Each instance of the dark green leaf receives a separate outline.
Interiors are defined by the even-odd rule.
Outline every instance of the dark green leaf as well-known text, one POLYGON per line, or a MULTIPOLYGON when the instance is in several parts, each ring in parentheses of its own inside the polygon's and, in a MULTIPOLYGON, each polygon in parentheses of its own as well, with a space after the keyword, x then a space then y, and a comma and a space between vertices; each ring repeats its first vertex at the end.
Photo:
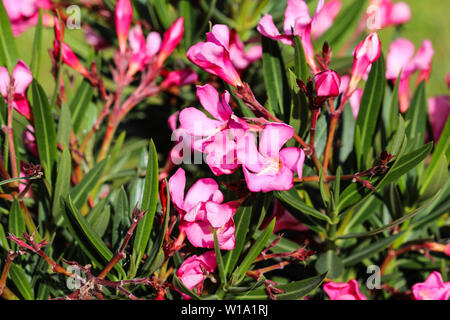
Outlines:
POLYGON ((4 6, 3 2, 0 3, 0 66, 5 64, 11 73, 17 61, 18 56, 14 37, 11 30, 10 21, 4 6))
POLYGON ((408 144, 408 149, 413 149, 417 148, 422 145, 425 136, 427 113, 427 105, 425 87, 425 83, 423 80, 418 86, 414 94, 407 112, 406 111, 405 119, 407 123, 406 128, 406 135, 408 139, 411 143, 408 144), (413 141, 416 143, 412 143, 413 141))
MULTIPOLYGON (((22 233, 26 231, 25 222, 24 218, 23 213, 20 207, 19 201, 15 198, 12 203, 10 210, 8 222, 9 222, 9 232, 18 237, 22 236, 22 233)), ((17 250, 17 245, 12 240, 12 247, 15 248, 14 250, 17 250)))
POLYGON ((344 270, 344 266, 341 260, 334 251, 328 250, 320 255, 317 260, 315 266, 316 271, 321 274, 328 273, 328 278, 333 279, 338 278, 344 270))
POLYGON ((189 296, 195 300, 201 300, 201 297, 196 294, 192 291, 187 288, 175 274, 173 277, 173 282, 172 282, 175 288, 181 292, 189 296))
POLYGON ((34 300, 34 294, 32 286, 31 288, 31 283, 29 278, 24 270, 19 266, 14 263, 12 263, 10 267, 9 274, 9 275, 23 297, 24 299, 29 300, 34 300))
POLYGON ((74 133, 78 134, 82 124, 87 109, 94 93, 90 83, 86 81, 82 81, 77 90, 71 103, 69 108, 71 113, 71 117, 74 133))
POLYGON ((308 66, 306 60, 304 50, 302 44, 300 40, 300 37, 296 36, 292 38, 294 38, 294 69, 296 77, 301 80, 306 84, 309 74, 308 66))
POLYGON ((43 31, 42 20, 43 12, 42 7, 39 11, 39 16, 37 24, 35 30, 32 50, 31 55, 32 53, 30 67, 31 74, 35 77, 37 77, 39 73, 40 68, 42 40, 42 29, 43 31))

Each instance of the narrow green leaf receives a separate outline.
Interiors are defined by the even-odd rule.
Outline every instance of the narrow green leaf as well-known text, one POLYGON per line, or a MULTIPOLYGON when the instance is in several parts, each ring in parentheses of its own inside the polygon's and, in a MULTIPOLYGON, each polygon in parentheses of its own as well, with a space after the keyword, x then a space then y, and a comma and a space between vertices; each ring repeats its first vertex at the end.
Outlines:
POLYGON ((79 133, 86 111, 93 96, 94 92, 89 82, 85 81, 82 81, 77 90, 71 103, 69 107, 71 114, 71 118, 74 132, 77 134, 79 133))
POLYGON ((328 273, 328 277, 331 279, 336 279, 342 274, 344 270, 344 266, 341 260, 334 251, 328 250, 320 255, 317 260, 315 264, 315 270, 321 274, 328 273))
POLYGON ((116 200, 114 204, 114 212, 112 232, 112 244, 114 248, 119 248, 117 247, 121 245, 120 240, 123 239, 124 234, 127 230, 130 224, 129 213, 129 209, 128 198, 125 190, 122 185, 117 195, 116 200))
POLYGON ((53 195, 52 213, 53 217, 61 217, 61 213, 60 213, 62 209, 60 201, 60 197, 67 195, 70 189, 71 175, 71 156, 70 151, 68 146, 66 145, 61 155, 58 166, 58 176, 57 174, 53 195))
POLYGON ((266 245, 267 242, 272 234, 275 224, 276 220, 274 217, 271 222, 256 240, 254 244, 250 249, 248 253, 240 265, 233 274, 233 284, 240 282, 245 275, 246 271, 250 270, 250 267, 266 245))
POLYGON ((39 11, 39 16, 37 24, 35 30, 32 50, 31 54, 32 54, 31 58, 30 69, 31 73, 34 77, 38 77, 39 72, 40 68, 42 40, 42 29, 43 31, 42 20, 43 12, 42 7, 39 11))
POLYGON ((304 49, 300 40, 300 37, 296 36, 294 38, 293 36, 294 42, 294 69, 296 77, 301 80, 306 84, 309 75, 309 71, 308 66, 306 61, 304 49))
POLYGON ((425 83, 423 80, 418 86, 414 93, 414 94, 407 112, 406 111, 405 119, 407 123, 406 130, 406 134, 408 141, 412 142, 408 145, 408 148, 413 149, 417 148, 422 145, 425 136, 427 113, 427 105, 425 87, 425 83))
POLYGON ((342 261, 346 267, 353 265, 361 261, 366 258, 369 258, 379 252, 385 249, 401 235, 404 233, 400 232, 393 235, 382 239, 370 244, 363 249, 358 251, 343 259, 342 261))
MULTIPOLYGON (((309 294, 320 286, 325 278, 326 278, 327 274, 326 273, 321 275, 294 282, 287 284, 280 285, 275 287, 284 291, 285 292, 276 295, 277 300, 297 300, 302 298, 309 294)), ((265 300, 269 299, 266 288, 261 288, 255 290, 238 295, 234 296, 226 296, 225 298, 229 299, 250 300, 265 300)))
POLYGON ((214 241, 214 249, 216 257, 218 271, 219 273, 219 277, 220 281, 223 286, 227 281, 227 279, 224 264, 222 255, 220 249, 217 237, 216 229, 215 228, 213 233, 214 241))
POLYGON ((175 288, 181 292, 191 297, 192 299, 197 300, 201 300, 201 297, 199 296, 195 293, 187 288, 176 275, 173 276, 173 280, 172 282, 175 288))
POLYGON ((42 167, 43 167, 46 178, 51 185, 52 180, 54 165, 56 163, 57 157, 56 133, 54 121, 48 99, 44 91, 37 81, 33 80, 31 85, 32 91, 32 109, 34 120, 35 135, 42 167))
POLYGON ((234 215, 235 228, 235 245, 234 249, 225 254, 224 259, 224 267, 227 274, 231 273, 236 265, 241 254, 245 244, 245 240, 249 229, 250 220, 252 211, 252 207, 250 203, 244 203, 237 209, 234 215))
POLYGON ((262 42, 263 52, 262 62, 263 60, 263 69, 264 81, 270 105, 276 116, 281 118, 284 114, 289 115, 290 113, 286 108, 290 108, 288 84, 285 72, 285 68, 281 53, 281 51, 277 42, 263 36, 262 42))
POLYGON ((392 134, 392 133, 396 131, 399 115, 399 89, 400 77, 398 77, 393 90, 392 92, 391 99, 389 107, 389 119, 387 129, 387 135, 389 138, 392 134))
POLYGON ((56 139, 57 143, 63 146, 68 146, 69 144, 71 131, 72 131, 71 117, 70 110, 66 103, 62 103, 61 109, 61 113, 59 118, 57 134, 56 139))
MULTIPOLYGON (((21 234, 26 231, 26 229, 24 217, 18 201, 16 198, 14 198, 10 210, 8 222, 9 222, 9 232, 14 235, 19 237, 23 235, 21 234)), ((15 249, 13 250, 17 250, 17 244, 16 244, 12 241, 11 241, 13 249, 14 247, 15 249)))
POLYGON ((21 267, 14 263, 12 263, 10 267, 9 274, 9 275, 19 291, 25 300, 34 300, 34 294, 33 289, 31 286, 31 282, 25 271, 21 267))
POLYGON ((425 199, 431 197, 435 194, 444 186, 447 181, 448 177, 448 162, 445 154, 441 154, 437 162, 432 163, 433 166, 430 165, 425 173, 425 177, 424 181, 420 183, 421 187, 419 193, 422 199, 425 199))
POLYGON ((361 99, 361 106, 356 121, 356 130, 359 130, 359 138, 358 145, 355 145, 356 154, 357 156, 358 168, 362 170, 362 165, 366 163, 366 159, 373 156, 368 152, 372 145, 372 141, 374 136, 377 125, 378 117, 383 99, 385 83, 385 68, 383 55, 380 55, 380 58, 373 64, 366 83, 363 95, 361 99))
POLYGON ((89 224, 96 233, 102 238, 109 224, 111 216, 111 206, 105 206, 108 200, 108 197, 105 197, 92 209, 86 219, 89 224))
POLYGON ((311 215, 315 218, 325 221, 329 223, 333 223, 328 216, 307 205, 304 201, 301 200, 296 191, 294 187, 291 189, 286 191, 275 191, 274 194, 275 197, 284 203, 288 204, 291 207, 305 214, 311 215))
POLYGON ((70 195, 74 204, 76 208, 81 209, 88 199, 90 193, 99 181, 103 173, 106 164, 108 160, 108 157, 94 166, 82 179, 70 192, 70 195))
POLYGON ((146 174, 141 210, 148 210, 148 211, 138 225, 136 231, 133 249, 133 255, 136 267, 136 270, 139 265, 147 246, 152 228, 157 205, 158 199, 158 155, 153 140, 151 140, 149 144, 148 160, 146 174))
MULTIPOLYGON (((98 235, 87 222, 83 216, 77 210, 73 203, 70 194, 67 198, 61 198, 62 204, 65 210, 62 211, 66 225, 81 247, 83 251, 96 265, 96 267, 103 267, 113 258, 113 254, 98 235)), ((125 273, 120 264, 116 264, 114 267, 121 275, 125 276, 125 273)))
POLYGON ((423 211, 431 205, 438 197, 439 193, 437 193, 434 197, 421 207, 402 217, 386 225, 371 231, 353 234, 349 234, 338 237, 339 239, 358 238, 365 237, 369 237, 380 233, 386 230, 392 229, 394 227, 415 216, 423 211))
POLYGON ((13 35, 11 30, 10 21, 5 8, 3 2, 0 2, 0 66, 5 64, 11 73, 17 61, 18 54, 15 43, 15 39, 13 35))

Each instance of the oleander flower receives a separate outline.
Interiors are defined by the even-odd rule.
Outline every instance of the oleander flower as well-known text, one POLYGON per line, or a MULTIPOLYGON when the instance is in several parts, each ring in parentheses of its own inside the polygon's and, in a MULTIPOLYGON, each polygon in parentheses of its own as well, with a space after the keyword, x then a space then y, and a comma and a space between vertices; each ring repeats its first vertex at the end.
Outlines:
POLYGON ((296 172, 301 179, 305 154, 303 150, 295 147, 280 148, 294 135, 294 130, 291 126, 281 123, 268 123, 262 131, 258 147, 256 144, 255 136, 251 131, 247 131, 237 142, 237 156, 243 168, 244 174, 248 189, 253 192, 266 192, 276 190, 290 190, 293 186, 293 172, 296 172))
MULTIPOLYGON (((48 10, 52 8, 52 3, 48 0, 3 0, 3 3, 10 21, 12 31, 14 36, 18 36, 30 27, 36 25, 38 21, 39 17, 39 10, 41 9, 48 10)), ((53 18, 44 12, 42 21, 44 26, 53 26, 53 18)))
POLYGON ((30 70, 24 61, 18 59, 18 61, 12 72, 12 77, 10 75, 6 67, 0 67, 0 91, 1 95, 5 98, 5 102, 8 103, 8 93, 11 81, 11 78, 13 81, 14 87, 14 91, 12 105, 15 110, 31 121, 32 117, 30 107, 28 101, 26 97, 26 91, 33 79, 33 77, 30 70))
POLYGON ((341 283, 333 282, 327 282, 323 287, 324 291, 329 295, 330 300, 367 300, 367 297, 360 292, 358 283, 354 278, 348 282, 341 283))
POLYGON ((428 100, 428 112, 434 140, 438 141, 448 119, 450 114, 450 95, 442 96, 430 97, 428 100))
POLYGON ((450 281, 444 283, 441 275, 438 271, 433 271, 423 283, 417 283, 412 286, 412 290, 415 300, 448 300, 450 297, 450 281))

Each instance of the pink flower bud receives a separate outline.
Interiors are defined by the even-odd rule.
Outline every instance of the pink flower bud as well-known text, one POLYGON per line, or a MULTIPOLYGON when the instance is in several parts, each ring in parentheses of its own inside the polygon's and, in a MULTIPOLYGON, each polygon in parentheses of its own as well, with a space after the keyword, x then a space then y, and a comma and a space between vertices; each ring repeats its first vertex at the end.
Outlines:
MULTIPOLYGON (((74 69, 84 76, 85 77, 89 77, 89 73, 87 69, 80 63, 77 57, 70 47, 66 43, 62 43, 61 53, 62 55, 62 61, 70 67, 74 69)), ((56 40, 54 40, 54 51, 55 55, 59 60, 60 46, 60 41, 56 40)))
POLYGON ((381 43, 377 33, 373 32, 367 36, 357 45, 353 51, 353 55, 354 59, 351 79, 346 93, 346 97, 349 97, 353 93, 356 88, 358 83, 364 75, 369 66, 379 58, 381 51, 381 43))
POLYGON ((165 80, 161 83, 161 87, 182 86, 194 83, 197 81, 198 77, 197 75, 192 69, 188 68, 189 69, 185 69, 173 71, 168 73, 165 80))
POLYGON ((341 81, 340 76, 334 71, 330 70, 326 70, 318 73, 314 76, 314 80, 316 85, 317 96, 322 97, 335 97, 339 95, 339 89, 341 81))
POLYGON ((157 62, 158 67, 162 65, 167 58, 174 50, 180 42, 184 32, 184 21, 183 17, 179 17, 175 22, 164 34, 159 54, 157 62))
POLYGON ((124 53, 126 49, 126 44, 130 26, 132 18, 132 6, 130 0, 118 0, 115 9, 115 16, 116 32, 118 37, 120 53, 124 53))

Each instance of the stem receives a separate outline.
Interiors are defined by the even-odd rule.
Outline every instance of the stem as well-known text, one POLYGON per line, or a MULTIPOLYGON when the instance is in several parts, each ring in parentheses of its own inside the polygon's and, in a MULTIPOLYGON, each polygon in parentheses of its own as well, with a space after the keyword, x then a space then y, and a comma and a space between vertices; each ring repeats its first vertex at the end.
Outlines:
POLYGON ((5 286, 1 295, 1 297, 7 300, 20 300, 9 288, 5 286))
POLYGON ((107 154, 111 144, 116 129, 116 125, 115 125, 109 121, 108 124, 107 130, 102 144, 98 157, 98 162, 99 162, 105 158, 107 154))
POLYGON ((11 264, 12 262, 18 254, 17 253, 10 250, 8 251, 7 259, 4 266, 2 274, 0 278, 0 296, 4 295, 3 294, 4 289, 6 285, 6 282, 11 264))

